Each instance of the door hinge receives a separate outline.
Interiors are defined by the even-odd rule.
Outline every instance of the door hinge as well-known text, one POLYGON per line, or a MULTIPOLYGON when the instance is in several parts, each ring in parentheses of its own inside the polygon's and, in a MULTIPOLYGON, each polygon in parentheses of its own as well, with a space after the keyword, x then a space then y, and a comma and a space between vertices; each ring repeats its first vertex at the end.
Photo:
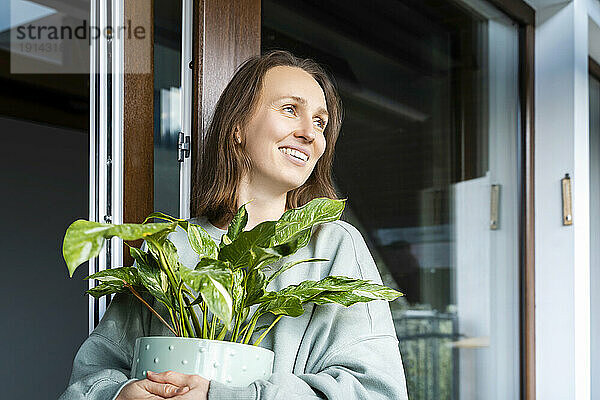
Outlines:
POLYGON ((185 158, 189 158, 190 154, 190 136, 185 136, 184 132, 179 132, 178 137, 178 162, 183 162, 185 158))

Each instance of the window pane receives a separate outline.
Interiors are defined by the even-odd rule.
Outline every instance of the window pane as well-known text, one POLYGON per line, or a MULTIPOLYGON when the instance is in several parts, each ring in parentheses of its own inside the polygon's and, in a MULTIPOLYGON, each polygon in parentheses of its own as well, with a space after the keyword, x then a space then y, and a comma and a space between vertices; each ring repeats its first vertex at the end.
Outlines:
POLYGON ((283 48, 326 65, 336 79, 345 109, 345 118, 336 149, 334 176, 339 195, 349 198, 344 218, 363 233, 385 282, 407 294, 391 304, 411 399, 498 399, 519 398, 519 315, 517 151, 518 135, 518 27, 493 7, 481 1, 456 2, 415 0, 354 2, 314 1, 283 2, 262 1, 262 49, 283 48))
POLYGON ((68 6, 63 2, 13 0, 0 2, 0 131, 2 135, 0 150, 0 208, 2 212, 2 278, 0 282, 0 315, 4 316, 0 342, 5 343, 0 371, 5 382, 0 397, 7 399, 56 399, 65 390, 78 344, 83 342, 88 335, 88 281, 82 279, 88 275, 87 263, 81 266, 70 279, 61 251, 64 232, 73 221, 89 216, 90 153, 89 54, 87 41, 39 38, 36 28, 59 29, 89 24, 90 1, 79 1, 68 6), (31 35, 25 35, 18 41, 10 41, 29 26, 34 27, 31 35), (33 366, 36 372, 34 380, 29 372, 33 366))
POLYGON ((155 0, 154 5, 154 150, 154 209, 175 216, 179 216, 179 163, 177 159, 177 147, 178 133, 181 129, 180 104, 181 82, 181 1, 155 0))

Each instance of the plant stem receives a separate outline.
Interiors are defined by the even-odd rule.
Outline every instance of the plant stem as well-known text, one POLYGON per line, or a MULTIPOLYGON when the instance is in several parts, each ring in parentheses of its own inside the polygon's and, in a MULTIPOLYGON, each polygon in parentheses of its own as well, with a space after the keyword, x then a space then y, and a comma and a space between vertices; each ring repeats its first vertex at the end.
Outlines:
POLYGON ((182 331, 184 335, 184 337, 190 337, 191 331, 191 326, 189 320, 187 316, 187 312, 185 308, 181 287, 181 284, 178 289, 178 298, 180 306, 181 313, 180 314, 182 327, 182 331))
POLYGON ((273 322, 257 340, 253 345, 257 347, 267 334, 274 326, 283 316, 284 315, 279 315, 273 322))
POLYGON ((236 342, 238 338, 239 334, 240 320, 240 315, 237 315, 233 331, 232 332, 231 342, 236 342))
POLYGON ((257 310, 254 315, 253 315, 249 324, 251 324, 250 327, 246 333, 246 335, 243 342, 244 344, 248 344, 251 338, 253 332, 255 328, 257 322, 260 315, 259 310, 257 310))
POLYGON ((157 242, 149 238, 146 239, 155 246, 158 252, 159 258, 159 264, 162 271, 166 274, 169 281, 171 290, 173 297, 177 299, 179 303, 178 307, 180 316, 180 321, 179 323, 180 327, 179 331, 182 337, 190 337, 187 333, 184 320, 185 316, 185 307, 183 301, 181 297, 181 287, 177 285, 177 281, 175 278, 174 272, 169 263, 168 263, 161 245, 157 242), (180 293, 173 293, 176 290, 180 293), (176 295, 180 295, 177 297, 176 295))
POLYGON ((177 330, 176 335, 179 336, 180 336, 178 329, 178 328, 175 316, 173 313, 173 310, 169 308, 169 310, 171 318, 173 325, 177 330))
POLYGON ((208 308, 206 304, 204 303, 201 304, 205 307, 203 307, 203 334, 202 338, 207 339, 208 337, 208 325, 207 318, 208 308))
POLYGON ((194 325, 194 329, 196 337, 199 338, 201 337, 201 327, 197 316, 190 301, 187 296, 183 296, 186 303, 189 308, 192 320, 194 325))
POLYGON ((174 272, 171 267, 167 261, 163 251, 162 246, 155 241, 151 241, 149 237, 147 240, 152 242, 153 245, 157 248, 159 257, 159 265, 163 268, 161 268, 166 274, 170 282, 171 288, 175 288, 178 286, 174 275, 174 272))
POLYGON ((227 327, 225 326, 224 325, 221 331, 217 337, 216 340, 223 340, 227 332, 227 327))
POLYGON ((210 337, 211 340, 213 340, 215 335, 216 327, 216 322, 217 318, 213 313, 213 316, 211 320, 210 337))
MULTIPOLYGON (((244 336, 245 331, 246 332, 250 325, 250 322, 246 324, 239 333, 239 335, 244 336)), ((236 339, 237 341, 237 338, 236 339)))
POLYGON ((177 336, 178 336, 176 331, 155 311, 135 290, 131 285, 126 283, 125 286, 128 287, 131 292, 144 304, 149 308, 152 313, 156 315, 159 320, 164 324, 177 336))

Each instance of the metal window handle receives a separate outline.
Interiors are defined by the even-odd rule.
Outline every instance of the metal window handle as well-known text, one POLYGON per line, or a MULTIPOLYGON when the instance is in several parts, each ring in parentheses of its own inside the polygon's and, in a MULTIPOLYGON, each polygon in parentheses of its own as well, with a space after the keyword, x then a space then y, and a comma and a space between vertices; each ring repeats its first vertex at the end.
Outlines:
POLYGON ((562 194, 563 216, 563 225, 573 225, 572 204, 571 179, 568 173, 561 180, 562 194))
POLYGON ((184 132, 179 132, 178 137, 178 162, 183 162, 184 158, 188 158, 190 155, 190 136, 185 136, 184 132))
POLYGON ((491 185, 490 200, 490 230, 498 230, 499 226, 499 212, 500 190, 500 185, 498 184, 491 185))

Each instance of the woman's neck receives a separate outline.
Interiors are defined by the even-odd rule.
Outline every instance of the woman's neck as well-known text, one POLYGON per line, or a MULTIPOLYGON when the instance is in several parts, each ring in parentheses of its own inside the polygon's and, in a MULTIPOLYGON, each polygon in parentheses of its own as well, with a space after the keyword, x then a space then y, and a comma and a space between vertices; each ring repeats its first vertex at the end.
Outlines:
MULTIPOLYGON (((242 179, 239 186, 238 190, 237 209, 246 203, 246 210, 248 213, 248 222, 244 230, 250 230, 262 222, 277 220, 281 217, 286 210, 287 192, 281 193, 275 190, 271 190, 265 185, 251 185, 242 179)), ((219 221, 218 227, 225 230, 231 221, 219 221)))

